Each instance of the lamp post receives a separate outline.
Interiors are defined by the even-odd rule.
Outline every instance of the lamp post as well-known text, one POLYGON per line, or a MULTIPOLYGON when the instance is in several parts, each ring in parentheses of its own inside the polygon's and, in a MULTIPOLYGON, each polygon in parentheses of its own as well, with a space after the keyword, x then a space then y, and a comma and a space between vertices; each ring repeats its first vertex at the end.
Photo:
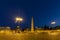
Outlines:
POLYGON ((53 28, 56 23, 55 21, 54 21, 52 22, 51 23, 51 24, 53 28))
POLYGON ((57 23, 54 21, 50 23, 53 25, 57 23))
POLYGON ((19 22, 23 21, 23 19, 19 17, 16 17, 16 22, 21 23, 19 22))
POLYGON ((16 18, 16 23, 18 23, 17 30, 18 33, 22 31, 20 31, 20 26, 19 25, 22 20, 23 22, 23 18, 17 17, 16 18))

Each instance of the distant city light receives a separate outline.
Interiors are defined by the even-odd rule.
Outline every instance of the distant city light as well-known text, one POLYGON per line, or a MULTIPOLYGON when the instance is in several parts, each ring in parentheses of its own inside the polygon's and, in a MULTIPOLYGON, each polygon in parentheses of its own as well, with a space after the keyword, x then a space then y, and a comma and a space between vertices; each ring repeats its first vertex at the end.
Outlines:
POLYGON ((51 24, 56 24, 56 22, 51 22, 51 24))

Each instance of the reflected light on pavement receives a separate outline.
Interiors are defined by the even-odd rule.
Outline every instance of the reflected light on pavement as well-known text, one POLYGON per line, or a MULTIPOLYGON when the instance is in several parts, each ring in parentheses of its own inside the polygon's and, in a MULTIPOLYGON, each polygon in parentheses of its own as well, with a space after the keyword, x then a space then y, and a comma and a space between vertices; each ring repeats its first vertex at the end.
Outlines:
POLYGON ((58 32, 48 32, 49 35, 58 35, 58 32))

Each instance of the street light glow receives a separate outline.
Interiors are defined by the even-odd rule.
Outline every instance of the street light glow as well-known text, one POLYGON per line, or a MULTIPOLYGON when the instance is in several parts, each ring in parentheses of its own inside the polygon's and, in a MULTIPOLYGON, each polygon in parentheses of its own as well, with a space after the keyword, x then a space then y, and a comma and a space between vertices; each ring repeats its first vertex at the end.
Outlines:
POLYGON ((17 17, 16 20, 18 21, 22 21, 24 19, 17 17))
POLYGON ((18 17, 16 17, 16 23, 18 21, 19 22, 23 20, 22 18, 18 17))
POLYGON ((51 22, 51 24, 56 24, 56 22, 51 22))

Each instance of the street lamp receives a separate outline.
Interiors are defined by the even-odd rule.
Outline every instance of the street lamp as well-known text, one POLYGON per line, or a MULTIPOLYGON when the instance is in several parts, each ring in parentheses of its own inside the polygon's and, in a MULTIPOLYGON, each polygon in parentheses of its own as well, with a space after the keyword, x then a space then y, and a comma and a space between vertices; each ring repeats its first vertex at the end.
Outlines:
POLYGON ((24 18, 17 17, 16 18, 16 22, 19 23, 24 20, 22 19, 24 18))
POLYGON ((52 26, 53 28, 56 23, 55 21, 54 21, 52 21, 50 27, 49 25, 49 30, 52 26))
POLYGON ((56 22, 51 22, 52 25, 56 24, 56 22))
POLYGON ((22 20, 23 22, 23 18, 17 17, 16 17, 15 21, 16 19, 16 23, 18 23, 17 30, 18 34, 20 31, 19 27, 20 29, 19 25, 22 20))
POLYGON ((55 21, 54 21, 52 22, 51 23, 51 24, 53 28, 56 23, 55 21))

